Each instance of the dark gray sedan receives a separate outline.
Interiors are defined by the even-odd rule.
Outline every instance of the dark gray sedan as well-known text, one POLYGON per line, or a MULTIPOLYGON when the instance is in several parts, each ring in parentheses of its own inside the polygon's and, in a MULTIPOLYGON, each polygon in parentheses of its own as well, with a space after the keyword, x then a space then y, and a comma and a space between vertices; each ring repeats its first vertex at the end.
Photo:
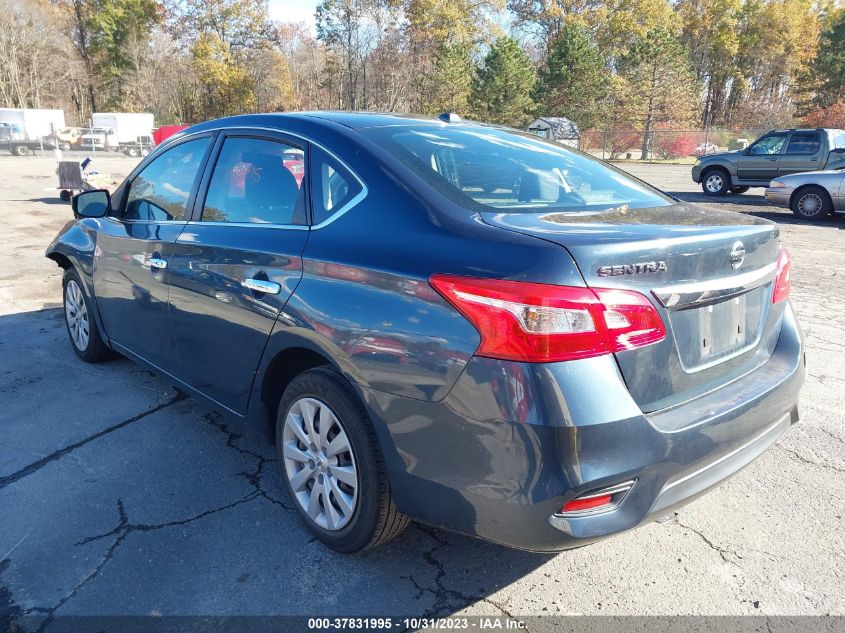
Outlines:
POLYGON ((65 314, 72 347, 83 361, 99 362, 121 353, 168 378, 181 389, 263 433, 277 448, 282 479, 301 518, 318 539, 338 551, 352 552, 383 544, 414 519, 520 548, 549 551, 583 545, 671 513, 747 465, 798 420, 798 393, 805 374, 801 332, 790 304, 790 260, 774 223, 745 215, 696 208, 571 148, 511 130, 460 121, 377 114, 303 113, 243 116, 204 123, 172 137, 144 160, 115 192, 80 193, 72 202, 76 218, 65 226, 46 252, 64 271, 65 314))

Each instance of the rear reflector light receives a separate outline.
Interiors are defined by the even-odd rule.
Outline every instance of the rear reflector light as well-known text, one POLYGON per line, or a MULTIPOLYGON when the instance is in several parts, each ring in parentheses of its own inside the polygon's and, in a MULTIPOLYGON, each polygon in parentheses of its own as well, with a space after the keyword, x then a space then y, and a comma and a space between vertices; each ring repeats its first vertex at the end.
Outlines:
POLYGON ((581 495, 565 503, 558 514, 563 515, 573 513, 595 512, 613 509, 619 505, 628 494, 636 482, 636 480, 630 480, 618 484, 589 492, 581 495))
POLYGON ((550 362, 580 359, 633 349, 657 342, 665 338, 665 326, 651 302, 643 294, 625 290, 562 286, 435 274, 430 279, 431 285, 451 304, 473 324, 481 336, 481 342, 476 354, 483 357, 530 362, 550 362))
POLYGON ((612 500, 612 495, 603 495, 601 496, 572 500, 564 504, 562 511, 563 513, 587 510, 592 509, 611 504, 612 500))
POLYGON ((786 248, 781 248, 777 263, 777 268, 772 299, 773 304, 787 299, 791 290, 791 256, 786 248))

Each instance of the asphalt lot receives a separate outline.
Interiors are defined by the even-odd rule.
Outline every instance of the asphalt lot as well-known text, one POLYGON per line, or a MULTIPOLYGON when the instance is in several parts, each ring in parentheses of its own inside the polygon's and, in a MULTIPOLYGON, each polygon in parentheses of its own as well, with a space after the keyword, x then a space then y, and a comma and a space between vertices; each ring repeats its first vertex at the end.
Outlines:
MULTIPOLYGON (((793 301, 806 335, 809 376, 803 395, 803 418, 766 454, 722 487, 688 507, 670 522, 650 525, 598 544, 553 556, 524 553, 426 527, 414 527, 383 549, 352 557, 337 555, 311 540, 292 509, 278 480, 274 451, 261 437, 249 435, 199 402, 179 396, 168 384, 125 359, 92 367, 73 355, 62 318, 59 268, 42 256, 45 247, 71 215, 69 205, 58 201, 52 156, 0 159, 0 403, 0 615, 32 615, 49 621, 54 615, 393 614, 845 614, 845 429, 841 413, 845 410, 845 287, 845 216, 820 224, 797 223, 789 211, 767 207, 759 191, 718 201, 717 206, 776 220, 793 255, 793 301)), ((687 200, 704 201, 686 166, 630 165, 629 171, 687 200)), ((130 172, 134 158, 96 158, 95 167, 118 177, 130 172)))

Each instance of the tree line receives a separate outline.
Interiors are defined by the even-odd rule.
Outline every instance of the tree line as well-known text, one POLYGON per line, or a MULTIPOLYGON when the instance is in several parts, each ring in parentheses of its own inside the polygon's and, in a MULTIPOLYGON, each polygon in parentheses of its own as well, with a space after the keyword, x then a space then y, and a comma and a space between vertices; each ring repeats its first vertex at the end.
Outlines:
POLYGON ((433 114, 448 111, 487 121, 523 127, 535 116, 566 116, 584 129, 637 130, 646 144, 652 130, 704 127, 756 130, 797 124, 845 127, 845 9, 833 0, 324 0, 316 8, 315 25, 270 20, 266 0, 17 0, 0 12, 0 103, 6 107, 63 107, 70 122, 85 124, 93 111, 152 111, 159 123, 189 123, 237 113, 318 109, 374 110, 433 114))

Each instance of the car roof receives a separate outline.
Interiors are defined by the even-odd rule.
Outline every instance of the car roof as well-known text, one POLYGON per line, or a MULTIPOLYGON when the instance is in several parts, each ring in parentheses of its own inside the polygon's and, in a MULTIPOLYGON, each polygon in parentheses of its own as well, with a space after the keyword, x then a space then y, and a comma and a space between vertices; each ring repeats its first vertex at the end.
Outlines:
MULTIPOLYGON (((230 127, 249 127, 259 123, 269 125, 282 125, 285 120, 296 120, 318 124, 322 122, 339 124, 354 130, 376 127, 415 125, 413 126, 442 126, 448 124, 434 116, 371 112, 329 111, 303 111, 292 112, 237 115, 204 122, 193 126, 185 131, 198 131, 202 129, 230 127)), ((461 120, 448 125, 482 125, 471 121, 461 120)))

